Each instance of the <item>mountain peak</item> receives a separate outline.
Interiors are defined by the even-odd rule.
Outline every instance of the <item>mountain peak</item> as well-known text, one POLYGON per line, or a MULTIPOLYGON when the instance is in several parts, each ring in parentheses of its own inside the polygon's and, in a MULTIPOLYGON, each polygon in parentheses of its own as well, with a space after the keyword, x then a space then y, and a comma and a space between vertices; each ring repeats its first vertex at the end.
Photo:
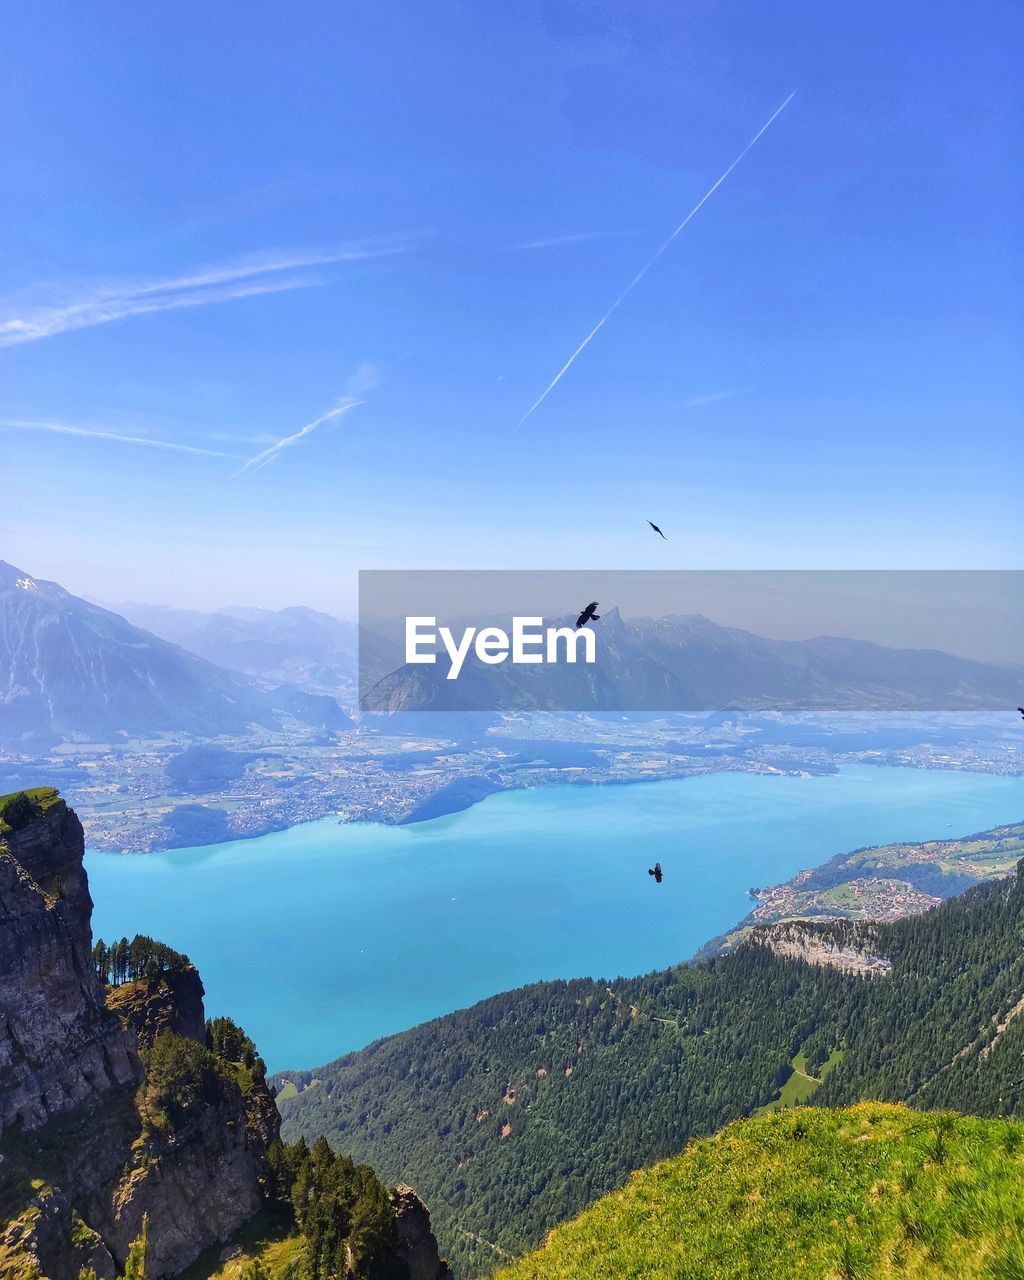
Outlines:
POLYGON ((5 561, 0 560, 0 588, 9 589, 19 586, 23 583, 35 585, 35 578, 5 561))
POLYGON ((43 581, 5 562, 0 565, 0 709, 4 745, 76 740, 106 741, 123 732, 145 735, 172 733, 201 736, 248 732, 255 724, 267 729, 294 721, 315 727, 346 728, 351 723, 333 698, 298 692, 290 684, 274 692, 239 672, 227 670, 133 625, 120 615, 75 596, 56 583, 43 581))

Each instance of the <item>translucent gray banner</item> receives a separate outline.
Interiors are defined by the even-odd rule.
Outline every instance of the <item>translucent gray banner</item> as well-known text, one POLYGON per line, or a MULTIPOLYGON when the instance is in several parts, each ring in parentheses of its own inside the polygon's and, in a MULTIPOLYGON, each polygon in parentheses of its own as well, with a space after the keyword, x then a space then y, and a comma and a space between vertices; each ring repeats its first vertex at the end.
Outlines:
POLYGON ((1020 571, 365 571, 360 574, 360 711, 381 716, 415 711, 504 712, 538 711, 705 712, 729 708, 771 710, 1013 711, 1024 702, 1024 572, 1020 571))

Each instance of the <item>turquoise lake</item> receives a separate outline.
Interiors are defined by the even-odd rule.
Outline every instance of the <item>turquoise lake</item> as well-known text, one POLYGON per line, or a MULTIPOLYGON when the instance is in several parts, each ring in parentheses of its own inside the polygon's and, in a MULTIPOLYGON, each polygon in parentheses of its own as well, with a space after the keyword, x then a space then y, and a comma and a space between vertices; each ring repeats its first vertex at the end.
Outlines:
POLYGON ((631 785, 555 786, 492 796, 463 813, 405 827, 319 821, 251 840, 143 856, 87 855, 94 906, 94 937, 150 934, 187 953, 202 971, 209 1015, 230 1014, 253 1036, 271 1069, 315 1066, 375 1039, 513 986, 539 979, 635 974, 682 960, 748 912, 747 887, 777 882, 840 852, 878 843, 959 836, 1024 817, 1024 778, 856 765, 830 777, 796 777, 723 774, 631 785), (645 870, 660 859, 666 878, 658 887, 645 870))

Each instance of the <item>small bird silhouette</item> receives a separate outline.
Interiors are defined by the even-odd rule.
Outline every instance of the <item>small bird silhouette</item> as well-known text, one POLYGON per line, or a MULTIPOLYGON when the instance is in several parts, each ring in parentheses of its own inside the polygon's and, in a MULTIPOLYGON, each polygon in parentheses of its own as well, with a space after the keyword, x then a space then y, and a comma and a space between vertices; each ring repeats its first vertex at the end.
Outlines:
POLYGON ((586 606, 579 616, 576 623, 576 629, 580 628, 590 621, 597 621, 601 616, 595 612, 598 606, 598 601, 593 601, 586 606))
POLYGON ((1024 718, 1024 707, 1018 707, 1017 709, 1020 714, 1021 714, 1022 718, 1024 718))
POLYGON ((648 874, 654 877, 656 883, 660 884, 663 879, 663 872, 660 862, 656 862, 654 867, 648 869, 648 874))
POLYGON ((666 536, 658 525, 654 524, 652 521, 648 520, 647 522, 654 531, 660 535, 663 539, 667 540, 666 536))

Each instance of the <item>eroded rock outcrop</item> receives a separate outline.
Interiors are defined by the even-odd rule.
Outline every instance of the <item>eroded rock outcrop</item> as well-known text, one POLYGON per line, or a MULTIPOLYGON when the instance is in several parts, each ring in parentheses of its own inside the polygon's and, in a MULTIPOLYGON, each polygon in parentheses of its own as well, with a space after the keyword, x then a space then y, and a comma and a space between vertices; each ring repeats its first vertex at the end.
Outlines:
POLYGON ((40 792, 3 810, 0 839, 0 1178, 8 1221, 0 1230, 0 1275, 76 1280, 82 1265, 91 1265, 99 1276, 114 1276, 123 1265, 130 1245, 148 1221, 148 1274, 154 1280, 178 1273, 206 1248, 224 1240, 261 1208, 267 1147, 278 1135, 277 1111, 263 1078, 222 1059, 206 1049, 202 986, 196 971, 156 974, 116 989, 113 1012, 91 960, 91 903, 83 864, 84 844, 79 820, 54 793, 40 792))
POLYGON ((883 976, 891 970, 891 961, 877 951, 878 931, 870 924, 842 922, 786 921, 755 929, 749 936, 750 944, 762 946, 778 955, 816 965, 832 967, 860 975, 883 976))
POLYGON ((90 921, 92 906, 82 861, 84 846, 81 823, 54 792, 35 796, 31 809, 12 804, 0 833, 0 1140, 6 1132, 29 1132, 47 1123, 53 1114, 89 1101, 98 1102, 113 1088, 139 1082, 143 1071, 132 1038, 105 1008, 103 988, 92 966, 90 921))
POLYGON ((447 1264, 439 1259, 437 1242, 431 1227, 428 1209, 417 1193, 409 1186, 398 1185, 391 1196, 395 1212, 395 1225, 398 1259, 408 1268, 409 1280, 450 1280, 451 1272, 447 1264))
POLYGON ((107 998, 107 1007, 135 1032, 138 1044, 150 1046, 161 1033, 168 1032, 201 1042, 205 1042, 205 1024, 204 989, 198 972, 193 966, 179 971, 172 970, 121 984, 110 991, 107 998))

